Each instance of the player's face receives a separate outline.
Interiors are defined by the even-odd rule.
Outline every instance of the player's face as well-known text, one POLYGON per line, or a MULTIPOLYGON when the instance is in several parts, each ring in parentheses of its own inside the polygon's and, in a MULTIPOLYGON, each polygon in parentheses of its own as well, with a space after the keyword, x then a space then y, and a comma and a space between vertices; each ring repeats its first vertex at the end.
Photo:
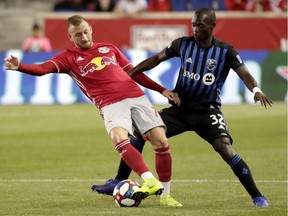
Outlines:
POLYGON ((214 27, 213 26, 206 15, 204 14, 194 14, 193 18, 192 19, 192 28, 195 40, 198 42, 204 42, 210 38, 214 27))
POLYGON ((75 45, 82 49, 87 49, 91 48, 93 43, 92 38, 92 29, 90 25, 85 21, 83 21, 80 25, 76 26, 70 26, 68 29, 68 35, 71 40, 72 41, 73 41, 75 45))

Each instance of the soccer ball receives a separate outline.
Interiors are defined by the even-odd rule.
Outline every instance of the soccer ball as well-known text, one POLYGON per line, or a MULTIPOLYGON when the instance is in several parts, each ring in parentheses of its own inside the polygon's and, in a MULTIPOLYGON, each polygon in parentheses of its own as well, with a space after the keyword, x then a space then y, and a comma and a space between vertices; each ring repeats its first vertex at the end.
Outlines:
POLYGON ((138 207, 141 202, 141 200, 139 201, 134 200, 132 197, 133 192, 141 187, 140 184, 133 180, 128 179, 126 180, 120 181, 115 187, 113 191, 113 197, 116 204, 121 207, 138 207))

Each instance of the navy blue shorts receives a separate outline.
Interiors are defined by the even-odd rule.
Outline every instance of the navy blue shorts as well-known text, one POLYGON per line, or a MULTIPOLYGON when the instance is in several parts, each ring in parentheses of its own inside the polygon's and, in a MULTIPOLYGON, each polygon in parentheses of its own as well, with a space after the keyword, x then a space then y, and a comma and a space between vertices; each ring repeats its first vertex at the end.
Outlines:
POLYGON ((181 108, 176 106, 172 106, 159 111, 160 115, 163 119, 164 123, 167 127, 166 135, 168 138, 182 133, 188 131, 195 131, 198 135, 211 144, 219 137, 228 137, 232 145, 233 140, 229 133, 227 125, 223 114, 221 111, 219 106, 210 104, 203 105, 189 106, 189 110, 187 107, 181 108))

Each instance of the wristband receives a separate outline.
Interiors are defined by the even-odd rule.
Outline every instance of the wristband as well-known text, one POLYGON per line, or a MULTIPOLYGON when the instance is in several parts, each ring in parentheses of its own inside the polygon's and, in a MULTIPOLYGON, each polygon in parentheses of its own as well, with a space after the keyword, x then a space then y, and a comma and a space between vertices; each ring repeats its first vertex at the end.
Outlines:
POLYGON ((255 87, 254 86, 253 91, 254 94, 258 92, 263 93, 259 87, 255 87))

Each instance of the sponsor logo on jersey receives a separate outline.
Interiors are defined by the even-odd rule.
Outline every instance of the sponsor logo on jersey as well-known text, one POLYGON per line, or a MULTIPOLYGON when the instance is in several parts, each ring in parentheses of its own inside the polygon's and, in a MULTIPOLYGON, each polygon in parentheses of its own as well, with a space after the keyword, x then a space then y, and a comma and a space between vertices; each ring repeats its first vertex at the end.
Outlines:
POLYGON ((214 74, 210 73, 206 73, 203 77, 203 79, 202 79, 204 84, 207 85, 212 85, 214 83, 215 79, 215 78, 214 74))
MULTIPOLYGON (((215 78, 214 74, 208 72, 208 73, 205 74, 202 78, 202 82, 206 85, 211 85, 215 82, 215 78)), ((188 71, 184 70, 183 72, 183 76, 189 78, 189 79, 198 81, 201 80, 201 76, 199 74, 192 72, 192 73, 188 71)))
POLYGON ((183 76, 184 76, 188 78, 194 80, 198 80, 196 81, 200 80, 200 75, 196 73, 192 72, 192 73, 188 71, 184 70, 183 72, 183 76))
POLYGON ((81 77, 82 76, 86 76, 89 73, 93 73, 93 72, 102 70, 107 66, 113 64, 113 65, 117 65, 117 63, 114 56, 110 57, 109 57, 103 56, 105 57, 97 57, 92 59, 84 68, 80 67, 79 68, 82 73, 81 77))

